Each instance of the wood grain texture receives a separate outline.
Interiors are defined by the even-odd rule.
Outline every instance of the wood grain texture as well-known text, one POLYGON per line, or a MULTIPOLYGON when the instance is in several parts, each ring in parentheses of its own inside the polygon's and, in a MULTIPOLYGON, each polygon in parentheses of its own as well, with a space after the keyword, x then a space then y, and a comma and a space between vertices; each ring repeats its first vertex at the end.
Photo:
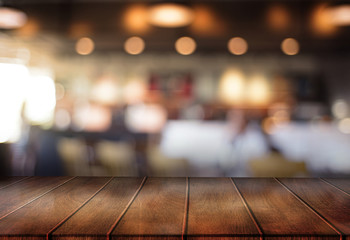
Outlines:
POLYGON ((323 180, 331 184, 345 192, 349 194, 350 194, 350 178, 346 179, 339 179, 331 178, 333 179, 327 178, 329 179, 325 179, 323 180))
POLYGON ((117 218, 120 216, 130 200, 142 182, 142 178, 115 178, 90 201, 81 209, 52 233, 52 239, 85 239, 90 236, 94 236, 94 239, 106 239, 107 234, 110 229, 117 218))
POLYGON ((111 236, 112 239, 181 239, 184 216, 186 197, 186 178, 149 178, 136 198, 124 216, 116 227, 111 236))
POLYGON ((259 231, 255 225, 241 199, 238 192, 235 189, 230 178, 190 178, 189 199, 189 205, 187 235, 187 239, 201 239, 216 236, 215 239, 229 239, 238 236, 254 239, 259 239, 260 236, 259 231))
POLYGON ((246 178, 242 179, 239 178, 234 180, 239 190, 249 206, 263 231, 264 239, 289 239, 302 239, 306 238, 311 239, 316 239, 320 237, 323 239, 338 239, 340 238, 339 234, 294 196, 277 181, 273 179, 250 179, 246 178))
POLYGON ((4 218, 0 222, 0 239, 46 239, 49 232, 53 228, 63 219, 69 215, 80 206, 91 196, 103 186, 110 178, 97 178, 79 177, 72 180, 27 205, 4 218))
POLYGON ((0 189, 5 188, 12 185, 24 180, 30 177, 20 176, 16 177, 12 177, 0 176, 0 189))
POLYGON ((350 236, 350 196, 347 194, 328 184, 319 179, 278 179, 301 198, 311 207, 345 235, 350 236))
POLYGON ((2 218, 11 212, 19 208, 56 187, 64 183, 73 177, 36 177, 34 178, 29 178, 17 183, 2 189, 0 189, 0 219, 2 218))

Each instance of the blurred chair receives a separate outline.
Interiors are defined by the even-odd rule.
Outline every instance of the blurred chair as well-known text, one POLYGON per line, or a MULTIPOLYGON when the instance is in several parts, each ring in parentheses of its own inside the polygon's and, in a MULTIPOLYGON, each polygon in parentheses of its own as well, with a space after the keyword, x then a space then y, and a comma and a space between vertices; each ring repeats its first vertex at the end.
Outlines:
POLYGON ((104 140, 97 143, 95 147, 97 161, 103 166, 107 175, 116 176, 137 176, 137 168, 134 149, 132 144, 127 142, 117 142, 104 140))
POLYGON ((152 176, 171 177, 175 177, 188 176, 189 170, 189 165, 187 160, 186 159, 178 158, 180 159, 174 158, 170 158, 164 155, 157 144, 151 144, 148 146, 147 153, 147 157, 152 176))
POLYGON ((63 162, 66 175, 77 176, 85 176, 92 175, 88 160, 88 156, 86 146, 82 139, 72 138, 68 138, 64 137, 59 140, 57 145, 57 149, 60 156, 63 162))
POLYGON ((272 152, 268 155, 262 156, 261 158, 257 158, 247 162, 254 177, 290 177, 303 176, 307 176, 308 174, 305 162, 292 162, 287 160, 283 155, 278 152, 272 152))

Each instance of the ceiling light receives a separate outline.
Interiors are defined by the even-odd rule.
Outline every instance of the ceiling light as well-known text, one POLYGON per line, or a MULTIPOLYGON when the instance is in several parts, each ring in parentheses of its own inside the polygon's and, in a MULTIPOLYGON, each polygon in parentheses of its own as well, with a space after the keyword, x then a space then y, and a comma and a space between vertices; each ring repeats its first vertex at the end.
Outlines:
POLYGON ((194 17, 193 11, 189 8, 185 6, 178 4, 169 3, 166 3, 162 4, 158 4, 150 8, 148 14, 148 19, 149 23, 155 26, 162 27, 167 27, 172 28, 179 27, 183 27, 188 25, 193 21, 194 17))
POLYGON ((24 26, 27 20, 27 18, 26 14, 21 11, 15 9, 4 7, 0 7, 0 28, 5 29, 11 29, 18 28, 24 26))
POLYGON ((281 48, 283 52, 287 55, 294 55, 298 54, 299 50, 299 45, 298 41, 293 38, 288 38, 284 39, 281 45, 281 48))
POLYGON ((143 51, 145 47, 145 43, 143 39, 139 37, 130 37, 125 41, 124 48, 126 52, 132 55, 137 55, 143 52, 143 51))
POLYGON ((327 10, 327 14, 329 18, 330 23, 331 23, 336 26, 345 26, 350 25, 350 4, 344 5, 346 4, 335 7, 329 8, 327 10))
POLYGON ((80 39, 79 39, 76 44, 75 49, 76 47, 76 52, 81 55, 88 55, 92 53, 94 49, 94 43, 92 39, 85 37, 80 39))

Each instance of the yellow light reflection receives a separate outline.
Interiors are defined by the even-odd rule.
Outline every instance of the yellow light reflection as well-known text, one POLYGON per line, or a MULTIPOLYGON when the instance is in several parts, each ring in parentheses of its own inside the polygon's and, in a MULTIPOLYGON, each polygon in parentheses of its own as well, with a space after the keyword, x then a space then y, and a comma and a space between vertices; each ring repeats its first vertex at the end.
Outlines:
POLYGON ((341 99, 337 100, 336 100, 332 106, 332 112, 335 117, 339 119, 344 118, 347 116, 348 112, 348 104, 343 100, 339 100, 341 99))
POLYGON ((339 131, 345 134, 350 134, 350 118, 344 118, 346 119, 342 119, 338 124, 338 127, 339 131))
POLYGON ((287 29, 290 23, 290 15, 286 7, 282 5, 273 5, 268 9, 267 16, 267 20, 269 27, 277 31, 282 31, 287 29))
POLYGON ((311 24, 312 29, 316 34, 326 36, 331 35, 335 33, 337 29, 331 20, 331 17, 328 10, 328 5, 326 4, 321 4, 316 7, 312 13, 311 24))
POLYGON ((189 8, 185 6, 179 4, 169 3, 166 3, 162 4, 158 4, 150 8, 148 14, 148 21, 153 25, 161 27, 182 27, 188 25, 193 21, 194 17, 193 11, 189 8))
POLYGON ((25 117, 33 124, 43 124, 49 122, 53 119, 55 105, 56 105, 55 89, 55 85, 53 79, 47 76, 31 76, 29 80, 27 87, 27 93, 25 103, 25 117))
POLYGON ((76 46, 75 48, 77 53, 81 55, 88 55, 92 53, 94 49, 94 43, 92 39, 85 37, 80 39, 79 39, 76 44, 76 46))
POLYGON ((295 55, 299 53, 299 49, 300 49, 298 41, 293 38, 288 38, 284 39, 281 45, 281 48, 283 52, 287 55, 295 55))
POLYGON ((126 52, 132 55, 136 55, 140 54, 144 51, 145 45, 145 43, 143 39, 139 37, 130 37, 125 41, 124 48, 126 52))
POLYGON ((28 70, 25 66, 21 65, 4 63, 0 63, 0 130, 0 143, 7 142, 14 142, 18 140, 20 136, 21 132, 21 110, 24 99, 24 94, 25 86, 28 76, 28 70))
POLYGON ((193 38, 187 37, 182 37, 178 39, 175 44, 175 48, 178 53, 182 55, 189 55, 193 53, 196 49, 196 43, 193 38))
POLYGON ((132 5, 126 9, 125 14, 123 18, 123 23, 125 28, 128 32, 137 34, 139 33, 143 33, 149 30, 149 26, 147 20, 147 7, 143 5, 137 4, 133 5, 132 5))
POLYGON ((247 93, 247 99, 250 104, 250 105, 257 106, 267 105, 269 101, 270 94, 269 91, 269 86, 266 80, 263 76, 257 75, 259 76, 254 76, 251 80, 248 86, 247 93))
POLYGON ((248 49, 248 44, 245 39, 244 39, 240 37, 234 37, 236 38, 231 38, 228 43, 228 48, 231 53, 235 55, 242 55, 246 53, 248 49))
POLYGON ((218 92, 220 100, 225 103, 231 105, 239 104, 243 103, 244 99, 244 92, 245 88, 244 83, 244 77, 242 73, 237 70, 227 70, 223 75, 220 81, 219 86, 219 92, 218 92))

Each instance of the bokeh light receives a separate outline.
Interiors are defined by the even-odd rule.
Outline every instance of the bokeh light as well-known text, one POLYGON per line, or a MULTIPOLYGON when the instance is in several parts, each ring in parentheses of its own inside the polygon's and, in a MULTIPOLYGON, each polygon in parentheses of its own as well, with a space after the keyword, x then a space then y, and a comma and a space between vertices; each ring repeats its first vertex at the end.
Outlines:
POLYGON ((235 55, 242 55, 246 53, 248 49, 248 44, 245 39, 244 39, 240 37, 234 37, 236 38, 231 38, 228 43, 228 48, 231 53, 235 55))
POLYGON ((253 106, 263 106, 268 104, 270 95, 269 91, 269 87, 267 81, 263 76, 259 75, 257 75, 252 78, 248 85, 247 94, 248 102, 253 106))
POLYGON ((195 40, 189 37, 182 37, 178 39, 175 44, 175 48, 178 53, 182 55, 189 55, 193 53, 196 49, 196 44, 195 40))
POLYGON ((0 143, 7 142, 14 142, 18 140, 20 136, 21 132, 21 111, 24 99, 25 85, 29 75, 28 70, 25 66, 17 64, 4 63, 0 63, 0 128, 0 143))
POLYGON ((341 119, 343 120, 339 121, 338 126, 339 131, 345 134, 350 134, 350 118, 344 118, 346 119, 341 119))
POLYGON ((0 7, 0 28, 5 29, 12 29, 21 27, 25 24, 27 20, 27 16, 24 12, 11 8, 4 7, 0 7))
POLYGON ((145 5, 139 4, 133 4, 127 8, 123 17, 123 23, 125 28, 128 32, 137 34, 139 33, 143 33, 149 30, 149 25, 147 21, 147 8, 145 5))
POLYGON ((300 50, 299 44, 297 40, 293 38, 287 38, 285 39, 284 39, 281 45, 281 48, 283 52, 287 55, 295 55, 299 53, 299 48, 300 50))
POLYGON ((227 104, 232 105, 239 104, 243 102, 244 100, 244 93, 245 89, 244 76, 240 71, 231 69, 225 72, 222 77, 219 84, 219 90, 218 94, 221 101, 227 104))
POLYGON ((76 44, 75 48, 77 53, 81 55, 88 55, 92 53, 94 49, 95 46, 93 40, 89 38, 85 37, 80 39, 79 39, 76 44))
POLYGON ((27 94, 25 102, 25 117, 33 124, 44 124, 51 121, 53 117, 55 105, 56 105, 55 89, 55 85, 53 79, 48 76, 42 76, 39 75, 35 76, 31 76, 28 83, 27 88, 27 94))
POLYGON ((130 37, 125 41, 124 48, 126 52, 132 55, 137 55, 143 52, 145 47, 145 43, 143 39, 139 37, 130 37))
POLYGON ((194 18, 193 11, 189 8, 183 5, 171 3, 163 3, 165 4, 160 4, 152 6, 149 10, 148 15, 148 20, 150 24, 160 27, 182 27, 188 25, 192 22, 194 18))
POLYGON ((339 99, 335 101, 332 106, 332 113, 336 118, 341 119, 346 117, 348 113, 348 105, 345 100, 339 99))
POLYGON ((268 9, 267 14, 267 22, 270 28, 277 31, 281 31, 286 30, 289 26, 291 21, 290 17, 291 18, 287 8, 285 6, 281 5, 273 5, 268 9))

